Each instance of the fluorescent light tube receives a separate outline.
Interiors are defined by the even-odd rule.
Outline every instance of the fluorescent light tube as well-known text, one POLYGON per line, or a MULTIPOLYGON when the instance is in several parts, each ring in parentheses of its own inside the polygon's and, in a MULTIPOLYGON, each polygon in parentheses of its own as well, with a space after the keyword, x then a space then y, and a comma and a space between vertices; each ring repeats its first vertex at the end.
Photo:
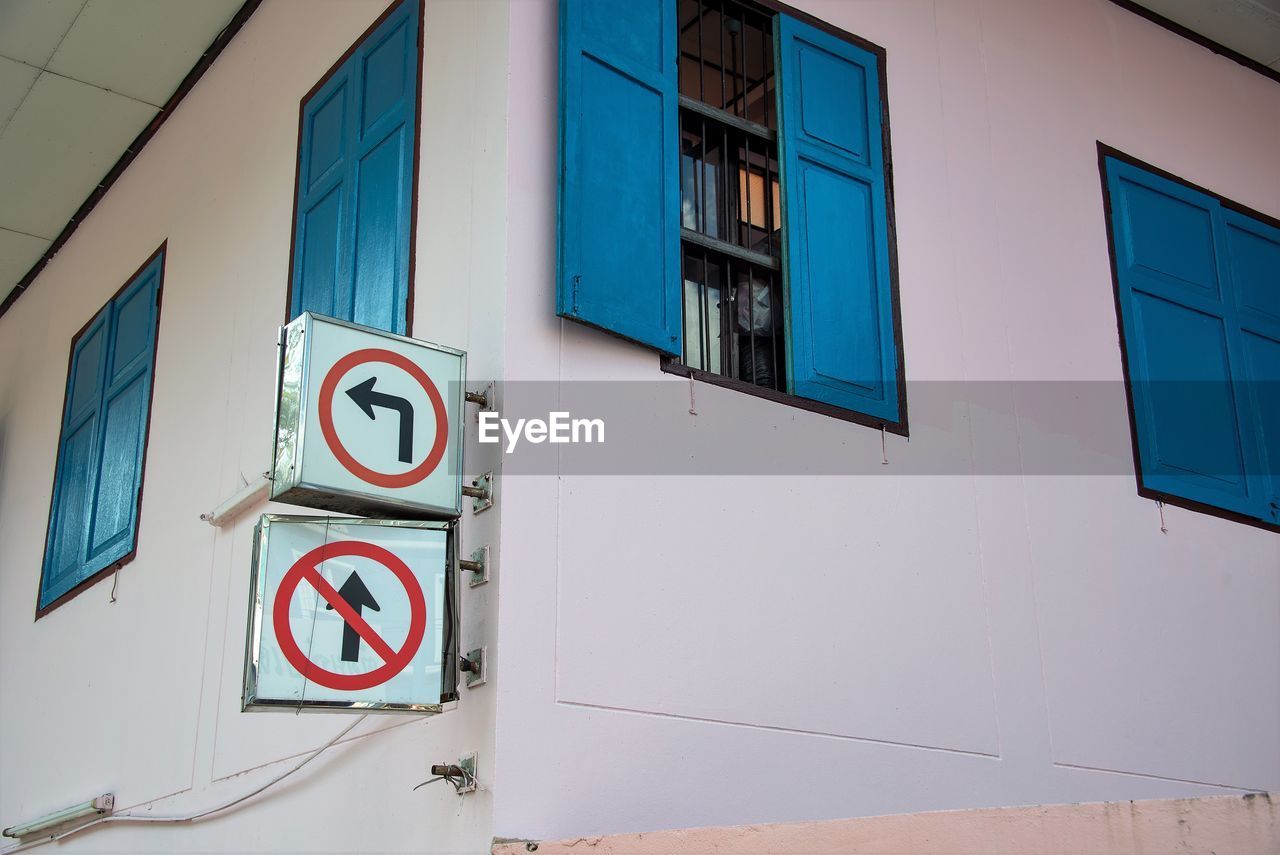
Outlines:
POLYGON ((82 818, 110 813, 114 805, 114 795, 109 793, 86 802, 43 816, 31 821, 3 829, 3 837, 20 838, 82 818))

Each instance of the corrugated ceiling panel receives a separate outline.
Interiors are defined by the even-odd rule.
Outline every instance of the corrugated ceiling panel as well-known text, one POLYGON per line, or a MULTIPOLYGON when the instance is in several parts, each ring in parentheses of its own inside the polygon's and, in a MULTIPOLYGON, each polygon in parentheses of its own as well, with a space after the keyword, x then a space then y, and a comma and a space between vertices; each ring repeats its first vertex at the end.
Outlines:
POLYGON ((0 132, 1 134, 12 116, 40 73, 38 69, 20 62, 0 57, 0 132))
POLYGON ((242 5, 243 0, 89 0, 46 67, 51 71, 159 106, 163 105, 189 70, 242 5))
POLYGON ((0 55, 42 68, 50 57, 84 5, 85 0, 0 0, 0 55))
POLYGON ((45 72, 41 74, 0 138, 0 226, 47 238, 55 237, 133 139, 158 111, 151 106, 95 87, 45 72))

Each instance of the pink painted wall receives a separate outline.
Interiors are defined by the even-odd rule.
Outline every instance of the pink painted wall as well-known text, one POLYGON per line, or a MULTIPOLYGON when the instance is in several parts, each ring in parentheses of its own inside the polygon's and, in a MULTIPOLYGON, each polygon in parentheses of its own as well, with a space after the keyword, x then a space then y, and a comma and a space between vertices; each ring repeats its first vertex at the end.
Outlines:
MULTIPOLYGON (((934 452, 968 463, 970 474, 830 478, 506 475, 502 540, 507 566, 500 612, 497 835, 541 838, 722 824, 730 825, 988 806, 1216 794, 1280 788, 1280 538, 1265 531, 1169 507, 1162 535, 1156 505, 1137 496, 1131 468, 1108 475, 983 474, 985 456, 1046 438, 1024 415, 1026 386, 999 385, 999 404, 1021 417, 1002 421, 979 408, 913 413, 913 439, 887 438, 891 474, 934 452)), ((1118 389, 1122 376, 1095 145, 1100 140, 1252 207, 1280 216, 1280 86, 1105 1, 1001 2, 902 0, 796 0, 802 9, 886 48, 906 364, 909 381, 1103 381, 1118 389)), ((556 16, 549 0, 512 3, 508 230, 507 379, 685 382, 661 374, 654 354, 554 317, 556 16)), ((879 432, 700 384, 696 418, 678 393, 654 404, 654 420, 678 432, 732 432, 742 442, 801 444, 812 457, 880 462, 879 432)), ((1120 409, 1102 428, 1127 443, 1127 418, 1120 409)))

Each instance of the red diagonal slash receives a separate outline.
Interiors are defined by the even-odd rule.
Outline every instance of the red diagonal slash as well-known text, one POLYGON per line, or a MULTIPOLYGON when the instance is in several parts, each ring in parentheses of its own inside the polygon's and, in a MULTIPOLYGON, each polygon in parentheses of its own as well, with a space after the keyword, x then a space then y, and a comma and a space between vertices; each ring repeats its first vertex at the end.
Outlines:
POLYGON ((395 651, 363 618, 314 567, 305 567, 303 571, 303 577, 314 586, 320 595, 359 635, 385 662, 392 662, 396 657, 395 651))

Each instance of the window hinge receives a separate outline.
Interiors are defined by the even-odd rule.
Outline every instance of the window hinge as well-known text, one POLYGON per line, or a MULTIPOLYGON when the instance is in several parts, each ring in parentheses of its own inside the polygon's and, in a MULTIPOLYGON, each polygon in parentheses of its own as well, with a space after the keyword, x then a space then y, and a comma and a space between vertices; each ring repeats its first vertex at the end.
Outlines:
POLYGON ((579 291, 582 276, 576 273, 572 278, 572 314, 576 315, 579 314, 579 291))

